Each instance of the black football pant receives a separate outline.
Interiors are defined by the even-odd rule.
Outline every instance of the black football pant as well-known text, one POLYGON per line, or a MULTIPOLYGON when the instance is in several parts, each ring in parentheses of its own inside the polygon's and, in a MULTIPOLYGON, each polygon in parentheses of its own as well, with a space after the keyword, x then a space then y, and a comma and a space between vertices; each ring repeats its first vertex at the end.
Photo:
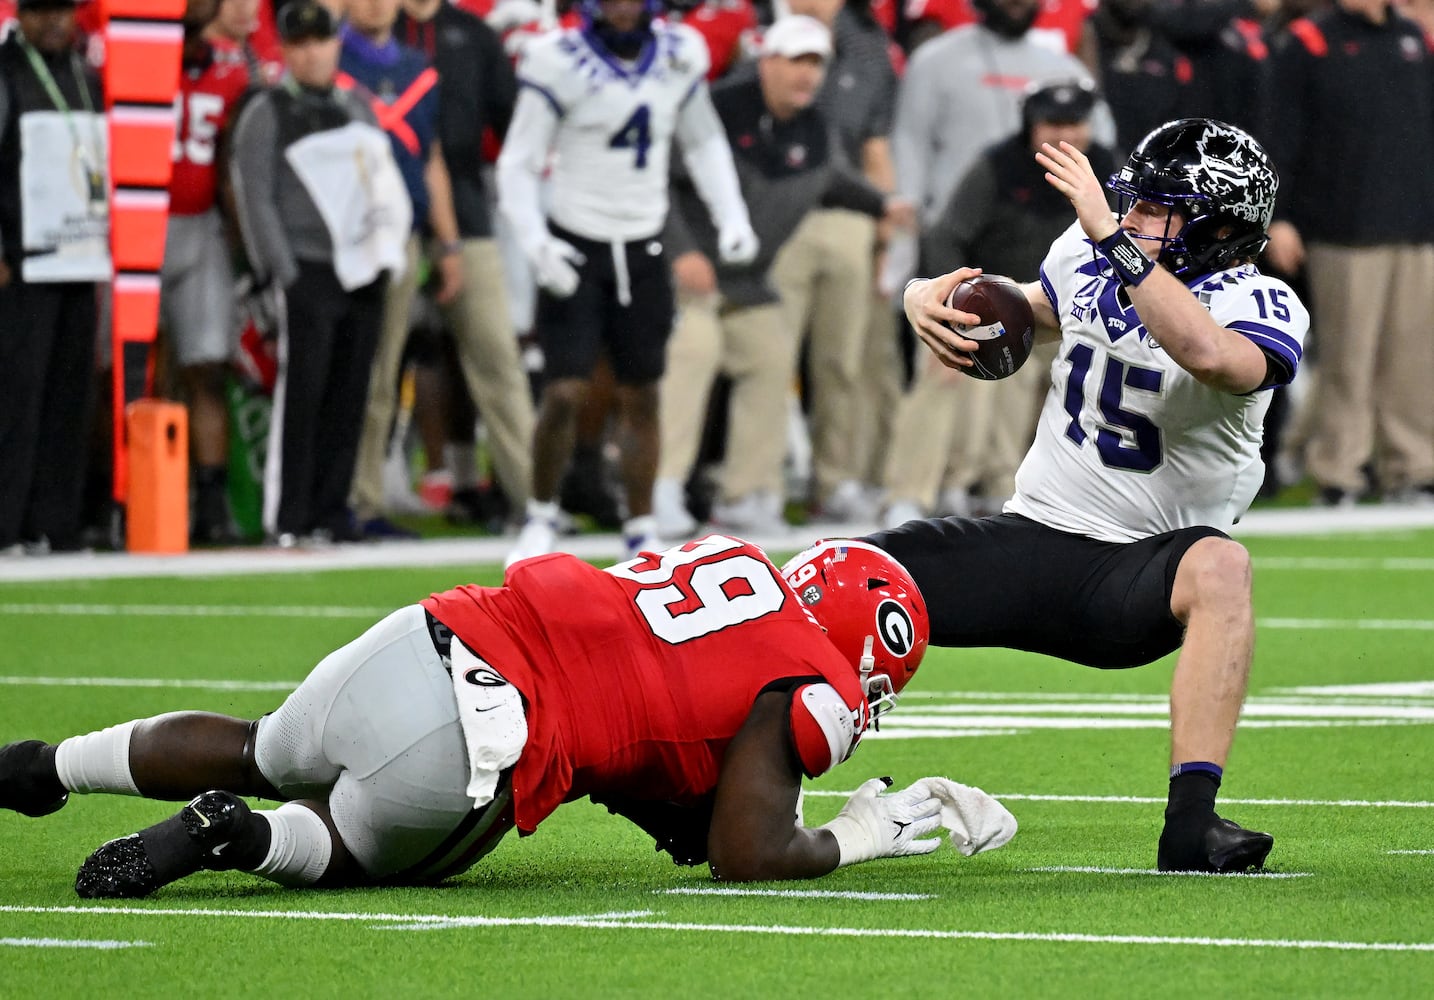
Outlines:
POLYGON ((381 329, 387 274, 351 293, 344 290, 330 264, 299 261, 299 276, 286 291, 287 316, 269 448, 281 447, 277 459, 271 454, 266 472, 266 491, 278 491, 266 499, 265 528, 275 534, 305 534, 320 528, 343 533, 349 522, 348 500, 367 400, 370 369, 381 329))
POLYGON ((57 549, 75 549, 80 543, 82 501, 94 391, 97 324, 96 288, 92 283, 35 284, 19 281, 18 272, 9 285, 0 289, 0 548, 44 537, 57 549))

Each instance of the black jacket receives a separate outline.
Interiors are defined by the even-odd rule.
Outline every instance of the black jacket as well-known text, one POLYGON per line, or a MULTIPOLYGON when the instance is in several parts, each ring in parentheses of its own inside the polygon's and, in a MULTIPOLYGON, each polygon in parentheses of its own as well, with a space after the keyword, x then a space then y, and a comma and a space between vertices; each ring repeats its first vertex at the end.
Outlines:
POLYGON ((491 128, 500 140, 510 124, 517 92, 515 77, 499 36, 483 20, 445 1, 430 20, 420 23, 401 11, 394 29, 396 39, 426 54, 438 72, 441 83, 439 102, 439 142, 451 179, 455 211, 460 233, 465 238, 491 237, 492 223, 483 177, 482 145, 485 128, 491 128))
POLYGON ((1382 26, 1335 8, 1293 22, 1274 43, 1273 76, 1263 133, 1281 181, 1276 207, 1277 217, 1293 222, 1305 238, 1349 247, 1434 242, 1434 62, 1419 25, 1392 12, 1382 26))
POLYGON ((778 251, 810 210, 819 204, 849 209, 880 217, 884 211, 884 196, 867 182, 845 159, 833 128, 815 105, 784 122, 775 120, 768 111, 756 76, 744 76, 722 81, 712 89, 713 104, 725 128, 734 157, 741 190, 760 243, 759 255, 752 263, 735 268, 719 264, 716 250, 717 234, 704 203, 696 191, 680 157, 674 157, 671 202, 664 238, 670 259, 697 249, 714 261, 721 293, 728 305, 746 307, 779 301, 767 274, 778 251))
MULTIPOLYGON (((978 266, 990 274, 1004 275, 1020 282, 1036 281, 1041 264, 1054 240, 1076 220, 1069 201, 1044 180, 1044 171, 1036 162, 1023 132, 987 149, 959 183, 938 223, 923 232, 921 273, 946 273, 960 266, 978 266)), ((1092 146, 1087 153, 1097 177, 1107 178, 1115 167, 1112 153, 1102 146, 1092 146)))
MULTIPOLYGON (((0 44, 0 253, 7 264, 18 274, 23 252, 20 183, 20 164, 21 156, 19 119, 24 113, 55 110, 55 105, 37 77, 18 41, 18 30, 0 44)), ((78 88, 75 70, 77 67, 88 89, 90 107, 101 113, 104 107, 96 74, 77 52, 67 51, 60 54, 42 56, 61 94, 73 110, 84 110, 85 104, 78 88)))

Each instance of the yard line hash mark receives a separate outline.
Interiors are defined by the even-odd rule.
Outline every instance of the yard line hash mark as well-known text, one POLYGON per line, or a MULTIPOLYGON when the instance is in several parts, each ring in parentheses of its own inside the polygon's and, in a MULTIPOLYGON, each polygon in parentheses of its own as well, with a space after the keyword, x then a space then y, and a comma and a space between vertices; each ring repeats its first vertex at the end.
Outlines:
POLYGON ((0 947, 54 948, 75 949, 112 950, 151 946, 151 942, 137 941, 42 938, 18 938, 0 937, 0 947))
POLYGON ((678 887, 658 890, 654 892, 669 895, 768 897, 783 898, 863 900, 880 901, 915 901, 941 898, 935 894, 884 892, 780 889, 751 889, 720 887, 678 887))
POLYGON ((343 921, 376 924, 409 924, 425 929, 434 924, 452 928, 489 927, 531 927, 660 931, 844 938, 958 940, 1171 946, 1372 952, 1409 952, 1434 953, 1434 942, 1358 941, 1206 937, 977 930, 828 927, 780 925, 729 924, 631 919, 614 920, 604 915, 579 916, 488 917, 421 914, 387 914, 290 911, 259 911, 182 908, 157 909, 114 907, 49 907, 0 905, 0 912, 145 916, 164 916, 343 921))

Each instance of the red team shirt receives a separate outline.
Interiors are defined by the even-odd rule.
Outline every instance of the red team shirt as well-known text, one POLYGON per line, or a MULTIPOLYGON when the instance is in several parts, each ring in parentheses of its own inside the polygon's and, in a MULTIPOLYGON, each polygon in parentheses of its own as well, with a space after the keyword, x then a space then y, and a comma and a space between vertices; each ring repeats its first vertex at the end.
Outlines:
POLYGON ((757 696, 769 686, 795 689, 791 717, 795 744, 808 775, 820 774, 850 755, 870 719, 854 665, 846 662, 760 550, 740 540, 714 535, 656 556, 601 570, 564 553, 521 561, 508 571, 504 588, 465 586, 426 599, 423 607, 521 692, 530 733, 512 776, 516 826, 528 834, 560 804, 598 791, 649 800, 692 804, 715 790, 726 748, 747 717, 757 696))
POLYGON ((175 98, 176 133, 172 151, 173 169, 169 189, 171 215, 195 215, 208 211, 215 203, 217 191, 217 147, 220 134, 226 129, 236 106, 249 85, 249 73, 242 49, 230 41, 211 40, 212 59, 207 65, 188 67, 181 73, 178 92, 175 98))

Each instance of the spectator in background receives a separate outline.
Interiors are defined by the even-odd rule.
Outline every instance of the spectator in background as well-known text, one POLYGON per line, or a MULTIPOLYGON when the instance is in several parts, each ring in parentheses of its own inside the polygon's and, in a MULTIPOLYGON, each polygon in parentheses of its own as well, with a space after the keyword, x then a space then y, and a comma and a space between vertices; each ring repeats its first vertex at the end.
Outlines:
MULTIPOLYGON (((1097 71, 1096 42, 1090 19, 1101 4, 1099 0, 1042 0, 1032 26, 1033 37, 1053 48, 1078 56, 1091 73, 1097 71)), ((906 0, 904 13, 908 26, 906 45, 909 51, 950 29, 982 21, 987 15, 995 0, 906 0)))
POLYGON ((764 35, 757 76, 727 80, 713 88, 713 102, 733 150, 743 193, 762 247, 755 261, 741 266, 715 266, 717 236, 691 178, 679 168, 674 170, 673 202, 664 236, 678 289, 679 321, 668 347, 660 420, 662 443, 653 503, 660 536, 674 538, 691 534, 698 526, 683 505, 683 487, 696 457, 709 391, 720 369, 732 378, 725 456, 714 523, 750 531, 782 530, 782 465, 787 438, 773 429, 783 427, 802 331, 788 322, 767 273, 784 242, 815 204, 845 205, 875 218, 886 212, 886 198, 846 162, 833 128, 815 102, 832 49, 831 34, 821 22, 799 14, 780 18, 764 35))
POLYGON ((657 532, 650 505, 659 447, 658 386, 674 315, 671 274, 659 240, 668 210, 668 165, 674 136, 680 141, 686 164, 718 227, 718 258, 727 263, 749 262, 759 252, 722 126, 713 109, 705 81, 707 46, 693 29, 659 20, 654 0, 591 0, 584 6, 585 27, 541 36, 527 44, 518 74, 522 89, 498 168, 500 204, 533 267, 540 288, 536 325, 547 363, 534 441, 534 481, 525 524, 507 562, 552 551, 558 539, 558 486, 571 454, 577 417, 600 354, 606 353, 616 378, 623 474, 629 517, 622 530, 630 553, 650 547, 657 532), (550 213, 544 213, 540 184, 554 151, 550 213))
POLYGON ((1117 148, 1127 151, 1133 149, 1144 136, 1159 125, 1182 116, 1193 72, 1189 58, 1178 51, 1161 30, 1154 25, 1151 11, 1153 0, 1103 0, 1091 20, 1097 38, 1101 89, 1115 119, 1117 148))
POLYGON ((264 525, 274 543, 289 548, 304 539, 353 538, 353 516, 347 504, 390 270, 402 268, 412 209, 389 144, 368 104, 352 91, 335 86, 340 48, 335 17, 315 0, 290 0, 278 19, 287 71, 280 85, 253 97, 240 115, 235 132, 232 184, 250 265, 283 319, 278 323, 280 364, 266 469, 264 525))
POLYGON ((439 75, 424 54, 401 43, 393 34, 401 0, 349 0, 347 21, 340 30, 339 86, 350 87, 369 105, 379 126, 387 133, 413 208, 413 230, 407 248, 407 265, 386 292, 383 324, 368 388, 368 400, 352 492, 359 533, 366 538, 410 538, 414 535, 385 518, 384 469, 397 406, 398 382, 411 322, 411 311, 422 271, 419 261, 430 238, 433 245, 429 257, 438 280, 436 298, 442 307, 454 303, 463 286, 462 250, 450 178, 439 140, 439 75))
POLYGON ((233 298, 233 266, 220 205, 221 148, 227 145, 232 116, 249 86, 249 72, 242 49, 230 40, 206 37, 205 28, 214 18, 218 0, 188 0, 185 11, 182 68, 175 104, 176 124, 164 262, 161 272, 161 324, 184 383, 188 403, 194 491, 191 537, 198 542, 219 542, 235 540, 227 497, 228 419, 224 382, 236 344, 237 327, 233 298))
MULTIPOLYGON (((878 243, 877 220, 870 214, 824 205, 809 213, 775 261, 773 275, 788 325, 806 338, 806 375, 803 388, 812 443, 811 503, 820 516, 838 520, 860 519, 871 513, 862 478, 866 463, 853 451, 860 415, 876 406, 861 403, 867 390, 862 369, 875 284, 874 256, 878 243)), ((875 22, 846 9, 845 0, 789 0, 791 12, 812 17, 831 29, 833 53, 817 103, 823 116, 832 123, 844 159, 857 166, 876 189, 890 193, 896 185, 889 138, 895 109, 897 81, 887 50, 887 36, 875 22)), ((897 360, 889 351, 877 353, 877 362, 897 360)), ((897 371, 887 368, 886 383, 898 380, 897 371)), ((873 384, 881 380, 880 369, 869 374, 873 384)))
POLYGON ((212 41, 222 41, 238 46, 247 65, 250 79, 257 85, 273 85, 281 77, 284 69, 281 50, 272 36, 259 30, 261 5, 267 6, 269 0, 218 0, 216 15, 205 29, 205 37, 212 41))
POLYGON ((0 45, 0 553, 75 549, 81 545, 81 509, 93 398, 97 317, 96 283, 110 278, 107 165, 104 140, 103 102, 96 75, 76 49, 75 4, 70 0, 20 0, 17 30, 0 45), (70 183, 52 183, 57 168, 70 183))
POLYGON ((1270 263, 1285 273, 1307 268, 1317 340, 1319 376, 1311 404, 1314 418, 1306 465, 1319 487, 1317 503, 1350 506, 1366 489, 1365 465, 1372 460, 1378 487, 1388 501, 1434 503, 1434 410, 1429 397, 1429 373, 1434 370, 1434 337, 1429 330, 1434 304, 1434 67, 1422 28, 1395 12, 1388 0, 1339 0, 1330 8, 1292 22, 1276 44, 1267 126, 1271 154, 1285 178, 1267 253, 1270 263))
MULTIPOLYGON (((1109 177, 1116 164, 1110 149, 1092 143, 1091 117, 1098 97, 1089 81, 1073 80, 1035 85, 1023 99, 1021 130, 985 151, 960 182, 940 220, 924 231, 922 259, 944 274, 968 260, 980 260, 987 273, 1007 276, 1019 282, 1035 281, 1048 248, 1070 224, 1069 200, 1047 183, 1034 155, 1046 143, 1068 142, 1087 155, 1097 177, 1109 177)), ((885 522, 893 527, 936 510, 941 487, 979 496, 982 513, 994 513, 1014 491, 1015 472, 1034 437, 1041 398, 1049 384, 1050 351, 1041 350, 1010 378, 987 383, 945 368, 934 356, 917 360, 934 368, 901 403, 887 452, 886 479, 888 501, 885 522), (942 481, 948 466, 964 478, 942 481)))
MULTIPOLYGON (((957 183, 983 150, 1020 128, 1019 100, 1030 83, 1072 79, 1091 80, 1090 74, 1076 58, 1047 46, 1031 29, 1041 0, 978 0, 982 21, 949 30, 921 47, 911 58, 899 97, 891 142, 900 192, 918 204, 923 224, 937 221, 957 183)), ((1092 118, 1096 141, 1109 144, 1114 138, 1109 111, 1101 105, 1092 118)))
POLYGON ((1182 114, 1213 117, 1253 131, 1260 127, 1258 95, 1263 92, 1268 66, 1268 49, 1264 40, 1262 21, 1278 10, 1281 0, 1153 0, 1150 7, 1151 22, 1190 60, 1191 78, 1182 114))
MULTIPOLYGON (((533 404, 510 314, 501 257, 496 243, 484 176, 483 141, 487 129, 499 140, 506 133, 516 98, 516 80, 497 33, 477 17, 441 0, 405 0, 394 30, 398 39, 426 56, 438 71, 441 86, 438 101, 438 137, 449 176, 460 246, 457 258, 463 274, 462 288, 445 313, 468 392, 486 420, 488 445, 497 479, 514 511, 523 509, 530 494, 533 404)), ((451 489, 454 471, 440 455, 437 463, 447 474, 451 489)))

